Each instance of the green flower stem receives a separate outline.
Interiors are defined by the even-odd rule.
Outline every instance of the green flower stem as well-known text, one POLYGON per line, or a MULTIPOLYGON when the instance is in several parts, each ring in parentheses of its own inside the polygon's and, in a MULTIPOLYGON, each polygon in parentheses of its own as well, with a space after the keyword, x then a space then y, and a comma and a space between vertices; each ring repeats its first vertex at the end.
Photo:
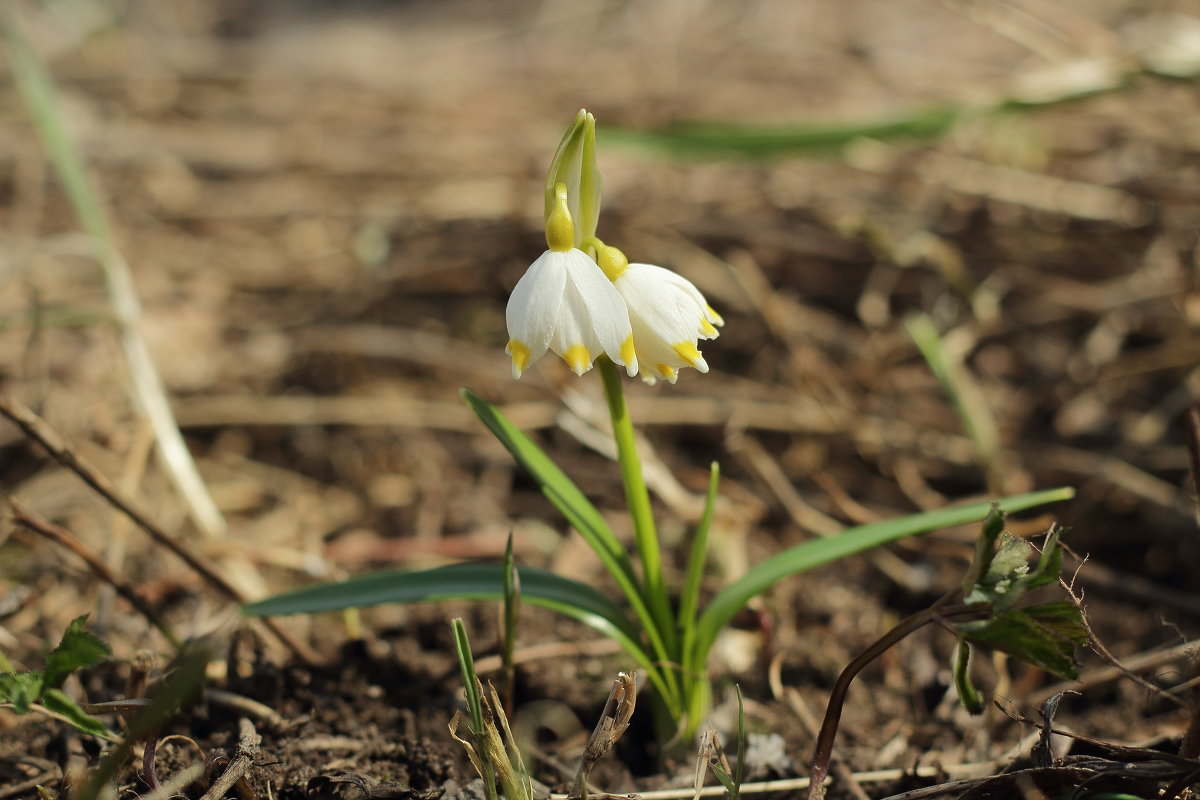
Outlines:
POLYGON ((618 368, 609 358, 603 356, 597 361, 602 379, 609 408, 627 502, 634 526, 635 548, 642 566, 644 590, 649 607, 668 650, 676 653, 678 637, 670 609, 668 595, 663 575, 659 544, 649 498, 636 448, 634 429, 629 415, 618 368))

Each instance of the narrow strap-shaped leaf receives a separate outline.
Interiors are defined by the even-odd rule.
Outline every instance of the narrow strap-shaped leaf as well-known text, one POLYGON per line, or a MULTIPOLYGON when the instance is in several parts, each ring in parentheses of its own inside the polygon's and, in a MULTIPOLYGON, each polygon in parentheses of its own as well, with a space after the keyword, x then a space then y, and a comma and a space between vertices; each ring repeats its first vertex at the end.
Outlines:
MULTIPOLYGON (((316 585, 268 598, 245 606, 243 612, 252 616, 273 616, 314 613, 391 603, 435 602, 449 599, 496 600, 503 598, 504 574, 503 565, 490 563, 461 563, 420 571, 389 570, 371 573, 339 582, 316 585)), ((597 589, 541 569, 524 566, 521 570, 521 596, 524 601, 547 608, 582 622, 617 642, 642 666, 653 667, 654 661, 639 642, 638 630, 621 609, 597 589)))
POLYGON ((680 600, 677 620, 679 628, 685 632, 694 627, 696 610, 704 571, 707 561, 707 549, 708 535, 712 524, 719 481, 719 465, 714 460, 710 467, 710 480, 706 494, 704 510, 693 535, 692 545, 687 564, 684 585, 680 600))
MULTIPOLYGON (((494 406, 465 388, 459 393, 484 424, 490 430, 541 488, 545 495, 597 554, 608 572, 613 576, 649 639, 658 664, 678 664, 678 654, 671 651, 664 636, 674 632, 661 630, 640 585, 629 556, 597 510, 578 488, 534 442, 514 425, 494 406)), ((667 677, 671 685, 663 690, 664 699, 671 705, 677 706, 679 701, 678 689, 673 680, 667 677)), ((654 678, 659 669, 652 669, 649 674, 654 678)))
POLYGON ((635 573, 628 555, 599 512, 578 488, 541 449, 494 406, 467 389, 462 389, 460 394, 483 423, 512 455, 517 462, 535 481, 547 497, 604 561, 611 572, 619 572, 634 580, 635 573))
MULTIPOLYGON (((697 611, 702 580, 708 552, 708 536, 713 519, 719 482, 719 466, 714 460, 710 468, 710 480, 706 495, 704 510, 695 530, 686 570, 677 619, 681 641, 681 660, 685 667, 694 663, 693 652, 696 643, 697 629, 697 611)), ((699 725, 706 708, 709 692, 707 675, 700 670, 686 668, 680 673, 684 687, 683 696, 690 700, 690 707, 686 711, 690 726, 699 725)))
MULTIPOLYGON (((717 635, 737 612, 752 598, 766 591, 780 580, 894 540, 938 529, 981 521, 992 510, 991 501, 912 515, 850 528, 832 537, 807 541, 776 555, 757 565, 716 595, 702 614, 697 626, 697 640, 689 662, 692 669, 703 671, 709 650, 717 635)), ((1072 498, 1075 492, 1070 486, 1013 496, 997 501, 1005 511, 1014 512, 1072 498)))

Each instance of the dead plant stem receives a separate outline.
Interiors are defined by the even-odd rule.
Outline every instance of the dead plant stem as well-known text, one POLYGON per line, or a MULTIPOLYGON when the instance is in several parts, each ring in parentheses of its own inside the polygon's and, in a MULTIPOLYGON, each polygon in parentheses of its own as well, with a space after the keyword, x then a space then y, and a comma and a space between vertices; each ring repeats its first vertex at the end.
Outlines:
POLYGON ((956 590, 945 595, 929 607, 910 616, 877 639, 849 663, 839 675, 831 692, 826 711, 817 739, 810 771, 809 799, 820 800, 824 795, 823 785, 828 775, 835 739, 849 688, 853 681, 862 670, 884 652, 912 633, 929 623, 961 616, 976 616, 984 612, 979 604, 950 606, 945 605, 957 594, 956 590))
MULTIPOLYGON (((156 542, 176 555, 221 593, 241 605, 247 602, 242 593, 213 567, 157 526, 131 499, 125 496, 100 472, 69 447, 58 433, 32 411, 13 398, 0 395, 0 413, 19 427, 27 437, 38 443, 57 461, 75 474, 114 507, 126 515, 156 542)), ((263 624, 299 659, 307 663, 313 663, 317 660, 308 647, 295 640, 270 619, 262 619, 263 624)))
POLYGON ((225 521, 205 486, 172 412, 163 383, 155 367, 141 327, 142 312, 131 269, 116 248, 103 207, 87 175, 85 167, 63 124, 52 80, 21 31, 12 7, 6 5, 0 11, 0 22, 15 83, 84 230, 89 236, 95 260, 101 265, 129 368, 132 393, 152 425, 166 469, 201 532, 216 539, 225 535, 225 521))
POLYGON ((177 649, 182 646, 182 641, 172 628, 153 607, 137 590, 114 573, 102 559, 69 531, 46 520, 28 509, 13 498, 6 498, 15 520, 22 528, 47 539, 70 551, 84 561, 92 572, 124 598, 136 609, 177 649))
POLYGON ((235 753, 218 779, 209 788, 199 800, 217 800, 224 797, 234 786, 238 787, 238 796, 244 800, 250 800, 256 796, 244 781, 253 763, 254 758, 262 741, 251 722, 243 717, 239 722, 239 742, 235 753))

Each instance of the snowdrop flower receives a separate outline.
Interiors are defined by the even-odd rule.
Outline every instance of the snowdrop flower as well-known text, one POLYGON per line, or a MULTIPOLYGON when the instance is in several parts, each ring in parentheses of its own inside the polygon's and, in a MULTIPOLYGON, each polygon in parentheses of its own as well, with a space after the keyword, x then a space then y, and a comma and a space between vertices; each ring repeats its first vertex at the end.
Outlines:
POLYGON ((675 384, 679 369, 689 366, 707 374, 709 367, 697 348, 697 340, 716 338, 724 321, 692 283, 670 270, 649 264, 629 263, 621 251, 614 247, 602 246, 597 249, 599 265, 618 291, 627 306, 637 358, 642 365, 642 379, 652 384, 662 379, 675 384))
POLYGON ((512 358, 513 376, 517 378, 549 349, 561 356, 578 376, 588 372, 597 357, 605 353, 614 363, 625 366, 630 377, 638 373, 638 364, 629 314, 622 296, 595 262, 575 246, 574 227, 568 205, 567 187, 561 183, 556 186, 555 203, 546 220, 546 236, 549 249, 536 260, 514 288, 505 313, 510 340, 505 350, 512 358))

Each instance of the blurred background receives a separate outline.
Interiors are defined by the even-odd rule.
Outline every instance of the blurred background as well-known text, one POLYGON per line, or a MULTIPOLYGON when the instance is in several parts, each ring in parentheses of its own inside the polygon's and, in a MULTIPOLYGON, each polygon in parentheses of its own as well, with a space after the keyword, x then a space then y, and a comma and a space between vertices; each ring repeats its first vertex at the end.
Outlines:
MULTIPOLYGON (((1079 497, 1053 510, 1074 549, 1093 558, 1079 579, 1112 650, 1125 655, 1196 635, 1198 541, 1184 415, 1200 391, 1200 113, 1200 3, 1181 0, 745 0, 302 2, 298 0, 47 1, 14 3, 10 21, 53 76, 66 132, 78 148, 142 304, 138 324, 200 474, 228 529, 199 525, 153 453, 154 436, 135 398, 106 280, 15 85, 10 37, 0 83, 0 383, 251 597, 374 568, 498 556, 512 527, 520 560, 583 578, 598 566, 458 399, 463 385, 507 409, 627 533, 597 377, 576 378, 553 356, 514 382, 504 352, 506 294, 543 247, 541 182, 560 135, 581 106, 596 114, 605 193, 599 235, 635 260, 670 266, 698 284, 728 324, 703 350, 712 373, 684 372, 676 386, 629 386, 666 541, 679 544, 698 515, 710 459, 724 467, 717 556, 725 576, 815 534, 960 500, 1073 484, 1079 497), (925 337, 950 366, 956 407, 913 339, 925 337)), ((767 601, 790 679, 825 682, 892 614, 923 605, 959 580, 972 535, 964 529, 923 538, 782 588, 767 601)), ((231 627, 237 611, 171 556, 149 544, 9 424, 0 422, 0 486, 91 545, 190 634, 231 627)), ((71 618, 93 607, 119 655, 156 642, 144 619, 119 610, 73 558, 5 524, 0 648, 33 653, 71 618)), ((944 661, 906 655, 900 685, 926 686, 944 679, 944 661)), ((344 634, 319 620, 289 620, 295 634, 328 644, 344 634)), ((373 626, 402 625, 414 611, 382 608, 367 615, 373 626)), ((1016 532, 1044 531, 1048 516, 1013 524, 1016 532)))

